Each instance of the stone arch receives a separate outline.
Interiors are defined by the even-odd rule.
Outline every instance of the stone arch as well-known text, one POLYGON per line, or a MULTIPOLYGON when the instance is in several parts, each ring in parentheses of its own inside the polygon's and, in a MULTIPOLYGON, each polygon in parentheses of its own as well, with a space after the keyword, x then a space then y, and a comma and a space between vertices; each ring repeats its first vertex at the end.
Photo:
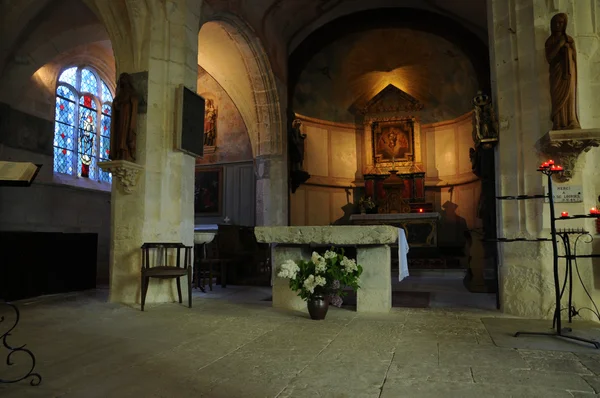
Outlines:
POLYGON ((282 109, 275 77, 267 54, 260 40, 246 23, 239 18, 228 13, 217 13, 204 20, 201 29, 205 24, 216 23, 222 28, 233 42, 243 61, 249 84, 245 86, 251 91, 251 96, 244 95, 240 89, 225 75, 219 76, 218 70, 208 71, 221 84, 241 113, 247 128, 251 143, 255 166, 256 186, 256 225, 283 225, 287 223, 287 161, 286 151, 287 135, 283 134, 282 109))
POLYGON ((252 104, 254 109, 247 109, 248 105, 242 102, 236 95, 236 88, 226 82, 226 79, 220 79, 216 77, 230 94, 234 103, 238 106, 246 124, 251 140, 254 157, 269 155, 277 155, 282 153, 282 123, 280 102, 275 79, 268 56, 260 40, 248 25, 238 17, 228 13, 214 14, 201 25, 209 23, 217 23, 223 29, 234 43, 244 63, 252 92, 252 104))

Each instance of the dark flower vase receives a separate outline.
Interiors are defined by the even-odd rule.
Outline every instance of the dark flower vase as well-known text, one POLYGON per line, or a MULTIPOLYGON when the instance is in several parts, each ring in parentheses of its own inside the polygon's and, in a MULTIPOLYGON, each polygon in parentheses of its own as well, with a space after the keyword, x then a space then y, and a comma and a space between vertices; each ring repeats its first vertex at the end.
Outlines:
POLYGON ((327 297, 321 296, 315 296, 307 301, 307 305, 308 309, 311 319, 316 320, 324 320, 326 316, 329 306, 329 301, 327 297))

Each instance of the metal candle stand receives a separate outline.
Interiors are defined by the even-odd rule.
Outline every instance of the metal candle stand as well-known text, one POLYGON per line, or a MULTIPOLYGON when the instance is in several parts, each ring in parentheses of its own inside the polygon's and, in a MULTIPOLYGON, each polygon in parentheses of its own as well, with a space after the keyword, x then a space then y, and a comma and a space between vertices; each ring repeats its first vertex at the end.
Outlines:
MULTIPOLYGON (((2 344, 9 352, 6 359, 7 366, 11 366, 15 364, 12 360, 12 356, 16 353, 23 353, 29 356, 31 360, 31 366, 24 376, 13 379, 4 379, 0 378, 0 383, 15 383, 30 378, 30 385, 37 386, 41 383, 42 377, 34 371, 36 364, 36 360, 34 355, 30 350, 25 348, 25 344, 19 347, 13 347, 7 343, 7 339, 11 334, 11 333, 17 326, 20 320, 20 313, 18 309, 14 304, 7 302, 0 303, 10 307, 14 310, 16 317, 14 324, 3 334, 0 337, 2 344)), ((5 321, 5 317, 0 315, 0 324, 5 321)))
MULTIPOLYGON (((575 242, 583 236, 589 236, 591 242, 592 237, 588 232, 582 229, 556 229, 556 220, 563 220, 583 218, 599 218, 600 214, 581 215, 569 216, 565 214, 560 217, 555 216, 552 175, 563 172, 563 168, 551 160, 541 165, 538 171, 547 176, 548 184, 548 195, 501 196, 496 198, 502 200, 519 200, 548 198, 550 210, 551 239, 544 238, 534 239, 497 239, 496 242, 505 242, 526 241, 530 242, 551 241, 553 252, 553 271, 555 290, 555 308, 553 320, 553 332, 530 332, 520 331, 515 333, 515 337, 522 335, 533 335, 554 336, 592 344, 596 349, 600 349, 600 342, 565 334, 573 331, 570 327, 562 328, 561 300, 567 284, 569 284, 568 303, 568 322, 572 323, 572 318, 577 312, 572 304, 572 288, 573 284, 572 273, 573 261, 576 265, 577 258, 599 258, 600 254, 577 255, 571 251, 570 236, 576 235, 575 242), (562 289, 560 285, 559 262, 560 257, 566 259, 565 278, 562 289), (564 247, 565 255, 558 255, 558 238, 560 238, 564 247)), ((582 282, 583 288, 587 290, 582 282)))
MULTIPOLYGON (((9 351, 6 358, 6 362, 7 366, 11 366, 15 364, 12 360, 12 356, 16 353, 23 353, 29 356, 31 360, 31 366, 24 376, 13 379, 4 379, 0 378, 0 384, 15 383, 30 378, 30 385, 37 386, 41 383, 42 377, 34 371, 36 364, 36 360, 33 353, 23 345, 19 347, 13 347, 7 342, 7 338, 11 336, 11 332, 16 328, 20 320, 20 313, 16 305, 5 301, 0 301, 0 305, 5 305, 14 310, 16 317, 14 324, 7 331, 0 335, 0 340, 2 341, 2 345, 9 351)), ((37 176, 42 166, 41 164, 36 164, 37 169, 28 181, 20 180, 0 180, 0 186, 15 187, 30 187, 37 176)), ((5 316, 0 316, 0 327, 5 320, 5 316)))

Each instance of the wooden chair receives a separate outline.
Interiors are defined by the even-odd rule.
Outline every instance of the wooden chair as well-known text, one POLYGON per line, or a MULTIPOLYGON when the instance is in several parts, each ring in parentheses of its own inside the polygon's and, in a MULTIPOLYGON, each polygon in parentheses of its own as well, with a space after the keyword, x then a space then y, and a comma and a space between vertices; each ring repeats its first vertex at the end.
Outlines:
POLYGON ((200 288, 204 292, 204 287, 208 281, 210 291, 213 291, 213 280, 215 276, 222 279, 221 274, 222 270, 217 271, 213 270, 215 266, 221 266, 221 260, 219 259, 218 246, 217 247, 218 236, 216 236, 213 241, 207 244, 198 245, 201 247, 197 250, 202 252, 202 255, 197 256, 197 270, 195 280, 196 278, 196 286, 200 288))
POLYGON ((145 302, 150 278, 167 279, 176 278, 179 303, 182 303, 182 295, 180 278, 187 275, 188 283, 188 294, 189 308, 192 308, 192 270, 191 255, 193 246, 186 246, 182 243, 144 243, 141 248, 142 252, 141 287, 141 310, 144 311, 145 302), (184 248, 183 265, 181 263, 181 252, 184 248), (151 255, 154 251, 153 261, 154 265, 151 266, 151 255), (168 265, 173 263, 173 259, 176 265, 168 265))

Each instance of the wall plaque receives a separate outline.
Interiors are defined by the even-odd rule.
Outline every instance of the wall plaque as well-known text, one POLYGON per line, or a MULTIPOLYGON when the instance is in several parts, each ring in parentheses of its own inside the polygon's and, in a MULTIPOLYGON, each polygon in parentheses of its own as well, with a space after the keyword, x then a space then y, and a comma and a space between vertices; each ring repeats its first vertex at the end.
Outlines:
MULTIPOLYGON (((583 190, 581 185, 553 185, 553 197, 555 203, 578 203, 583 202, 582 194, 583 190)), ((544 192, 547 192, 547 189, 544 185, 544 192)), ((545 201, 547 204, 548 200, 546 197, 545 201)))

